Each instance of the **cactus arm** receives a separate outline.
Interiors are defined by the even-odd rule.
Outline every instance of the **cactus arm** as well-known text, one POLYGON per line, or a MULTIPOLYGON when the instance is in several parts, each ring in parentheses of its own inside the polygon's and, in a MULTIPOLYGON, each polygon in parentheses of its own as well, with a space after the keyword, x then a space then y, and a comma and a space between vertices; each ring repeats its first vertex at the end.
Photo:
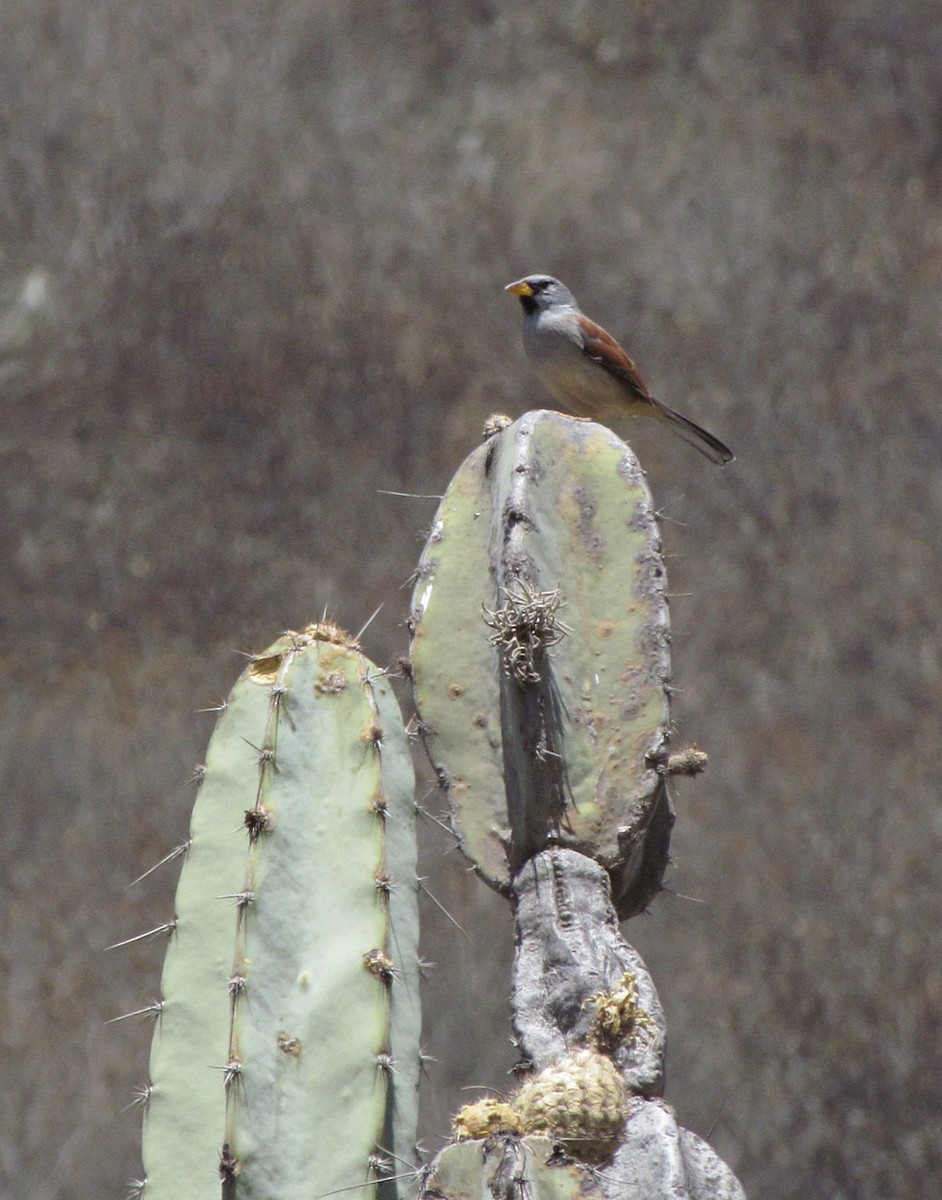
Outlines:
MULTIPOLYGON (((293 1200, 343 1189, 373 1196, 378 1181, 414 1164, 419 1046, 417 881, 415 871, 413 775, 405 732, 388 681, 335 626, 285 636, 250 665, 235 687, 211 741, 176 902, 177 919, 163 974, 163 1006, 152 1046, 152 1088, 144 1120, 145 1197, 197 1200, 229 1194, 240 1199, 293 1200)), ((383 1181, 379 1194, 393 1197, 397 1185, 383 1181)))
POLYGON ((458 841, 485 880, 504 892, 526 858, 551 843, 589 852, 609 870, 620 917, 640 911, 659 889, 673 817, 660 768, 667 752, 668 619, 660 545, 650 494, 631 450, 606 428, 543 410, 527 414, 473 453, 460 468, 441 505, 420 568, 412 606, 414 694, 429 752, 449 797, 458 841))
POLYGON ((210 744, 191 822, 190 839, 175 899, 176 927, 167 951, 161 983, 162 1007, 152 1045, 150 1065, 150 1092, 144 1115, 144 1160, 147 1200, 187 1200, 218 1195, 220 1150, 224 1139, 224 1067, 228 1060, 231 1005, 229 991, 233 952, 234 902, 220 898, 238 893, 244 881, 246 854, 242 815, 255 804, 259 780, 258 753, 245 739, 242 731, 250 731, 256 742, 268 719, 269 699, 257 686, 236 686, 220 716, 210 744))

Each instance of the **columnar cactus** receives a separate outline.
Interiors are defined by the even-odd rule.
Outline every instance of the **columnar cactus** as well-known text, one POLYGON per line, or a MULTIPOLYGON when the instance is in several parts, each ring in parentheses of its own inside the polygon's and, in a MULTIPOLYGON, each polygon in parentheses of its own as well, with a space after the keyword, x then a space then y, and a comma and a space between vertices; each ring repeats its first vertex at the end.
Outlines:
POLYGON ((414 692, 426 745, 448 799, 458 843, 486 881, 509 895, 513 875, 528 858, 547 845, 565 845, 592 854, 609 872, 619 915, 624 919, 643 908, 660 889, 673 819, 664 779, 668 737, 668 615, 660 543, 651 497, 637 461, 627 446, 604 427, 549 411, 535 411, 489 438, 459 469, 439 508, 418 571, 412 606, 414 692))
MULTIPOLYGON (((743 1200, 740 1184, 706 1144, 679 1126, 663 1100, 664 1018, 653 982, 617 923, 644 909, 661 887, 673 820, 667 776, 702 771, 706 757, 694 748, 669 756, 669 632, 664 568, 650 493, 631 449, 605 428, 552 412, 532 412, 513 424, 498 419, 448 487, 419 566, 411 613, 411 672, 421 735, 448 801, 456 840, 480 876, 512 901, 516 925, 512 1000, 521 1079, 510 1096, 470 1104, 454 1118, 455 1140, 424 1173, 428 1200, 593 1197, 657 1200, 743 1200)), ((145 1100, 143 1195, 149 1200, 208 1200, 222 1192, 222 1200, 295 1200, 358 1192, 388 1200, 413 1189, 419 1036, 414 783, 405 734, 389 683, 341 630, 324 623, 284 637, 251 662, 232 692, 209 747, 172 919, 161 927, 170 935, 145 1100)))
POLYGON ((326 1194, 381 1180, 378 1195, 397 1195, 392 1177, 407 1174, 415 1159, 419 1034, 414 778, 405 733, 389 681, 339 628, 322 624, 285 636, 251 661, 229 696, 210 743, 178 889, 151 1057, 151 1081, 145 1092, 143 1194, 147 1200, 207 1200, 225 1196, 277 1200, 326 1194))
POLYGON ((423 740, 447 799, 456 840, 484 879, 512 899, 516 925, 513 1003, 523 1082, 508 1098, 479 1100, 454 1118, 456 1140, 434 1163, 425 1194, 438 1200, 470 1196, 643 1197, 649 1200, 743 1200, 738 1181, 703 1142, 679 1127, 663 1100, 664 1021, 654 986, 638 955, 622 940, 617 922, 643 909, 661 887, 673 817, 665 782, 670 771, 698 772, 704 759, 695 749, 672 761, 668 753, 668 625, 664 568, 650 494, 634 455, 610 430, 555 413, 534 411, 511 425, 494 425, 484 445, 465 461, 441 502, 418 572, 412 608, 412 678, 423 740))

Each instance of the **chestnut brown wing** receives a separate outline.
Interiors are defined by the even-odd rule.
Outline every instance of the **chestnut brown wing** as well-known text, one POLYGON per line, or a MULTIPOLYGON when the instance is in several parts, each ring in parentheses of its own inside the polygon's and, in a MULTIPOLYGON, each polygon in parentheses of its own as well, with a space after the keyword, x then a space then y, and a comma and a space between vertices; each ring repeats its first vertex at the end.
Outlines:
POLYGON ((652 400, 650 393, 634 362, 617 342, 607 331, 581 314, 578 320, 583 342, 583 352, 610 374, 622 381, 643 400, 652 400))

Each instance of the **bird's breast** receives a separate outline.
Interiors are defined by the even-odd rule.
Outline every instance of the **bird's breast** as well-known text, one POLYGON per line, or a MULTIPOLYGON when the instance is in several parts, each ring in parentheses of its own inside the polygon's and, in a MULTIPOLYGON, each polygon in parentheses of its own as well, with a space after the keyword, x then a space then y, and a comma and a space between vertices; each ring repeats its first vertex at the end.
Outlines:
POLYGON ((540 380, 558 403, 578 416, 598 418, 619 414, 626 415, 630 408, 630 396, 626 387, 584 352, 580 335, 562 328, 526 322, 524 328, 524 346, 528 357, 540 380))

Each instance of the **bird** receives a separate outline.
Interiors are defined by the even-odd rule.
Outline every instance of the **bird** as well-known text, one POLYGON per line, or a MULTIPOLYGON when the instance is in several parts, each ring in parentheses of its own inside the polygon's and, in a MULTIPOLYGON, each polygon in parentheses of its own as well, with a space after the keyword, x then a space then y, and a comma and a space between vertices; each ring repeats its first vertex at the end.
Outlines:
POLYGON ((683 439, 713 463, 722 466, 735 459, 729 448, 712 434, 652 396, 634 362, 610 333, 583 314, 571 290, 558 279, 548 274, 532 274, 507 285, 504 290, 519 297, 524 311, 523 343, 529 362, 555 400, 578 417, 589 419, 608 419, 640 414, 664 421, 683 439))

